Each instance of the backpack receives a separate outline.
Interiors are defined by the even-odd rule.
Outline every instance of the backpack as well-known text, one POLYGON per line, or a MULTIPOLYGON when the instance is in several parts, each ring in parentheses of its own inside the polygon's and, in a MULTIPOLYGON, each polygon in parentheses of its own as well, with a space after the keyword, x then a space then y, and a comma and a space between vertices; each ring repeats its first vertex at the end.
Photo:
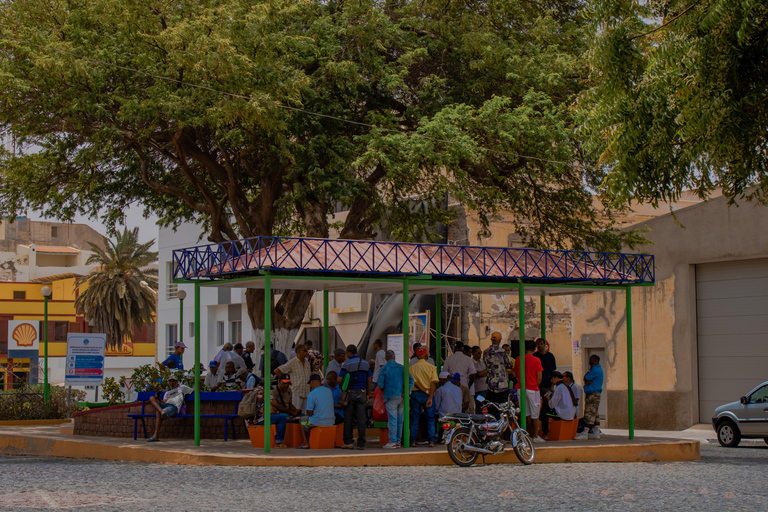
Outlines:
POLYGON ((240 402, 238 408, 238 417, 243 418, 254 418, 259 411, 258 394, 257 388, 247 393, 244 393, 244 397, 240 402))

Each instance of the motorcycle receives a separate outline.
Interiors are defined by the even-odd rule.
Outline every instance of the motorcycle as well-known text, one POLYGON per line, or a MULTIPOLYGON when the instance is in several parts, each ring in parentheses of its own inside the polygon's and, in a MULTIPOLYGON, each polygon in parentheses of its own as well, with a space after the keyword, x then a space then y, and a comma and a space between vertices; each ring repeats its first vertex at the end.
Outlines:
MULTIPOLYGON (((507 404, 497 404, 493 402, 487 402, 487 406, 494 406, 499 412, 500 416, 498 420, 493 416, 487 413, 481 414, 451 413, 439 419, 446 433, 448 454, 454 463, 463 467, 470 467, 475 463, 480 455, 495 455, 504 452, 504 442, 502 435, 508 429, 512 430, 511 441, 515 454, 524 465, 533 464, 535 456, 533 443, 527 432, 520 427, 518 420, 520 409, 515 407, 508 398, 507 404)), ((478 396, 479 401, 484 402, 483 398, 478 396)))

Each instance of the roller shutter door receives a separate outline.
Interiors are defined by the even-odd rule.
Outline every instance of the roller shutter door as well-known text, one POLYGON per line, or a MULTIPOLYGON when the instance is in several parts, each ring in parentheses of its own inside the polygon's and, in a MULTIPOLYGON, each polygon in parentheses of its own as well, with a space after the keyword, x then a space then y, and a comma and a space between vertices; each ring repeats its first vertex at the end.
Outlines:
POLYGON ((698 352, 700 422, 710 423, 714 409, 719 405, 736 400, 761 382, 768 380, 768 259, 757 259, 696 265, 698 352))

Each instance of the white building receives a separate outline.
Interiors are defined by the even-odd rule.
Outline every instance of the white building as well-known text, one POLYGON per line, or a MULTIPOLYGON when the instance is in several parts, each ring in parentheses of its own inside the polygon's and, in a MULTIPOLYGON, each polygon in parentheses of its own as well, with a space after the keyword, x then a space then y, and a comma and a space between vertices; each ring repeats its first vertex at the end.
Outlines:
MULTIPOLYGON (((201 229, 193 224, 182 224, 176 232, 169 228, 160 228, 158 238, 158 251, 159 277, 157 326, 158 330, 157 357, 160 362, 173 351, 173 345, 180 338, 189 347, 184 354, 184 368, 193 368, 194 358, 194 285, 185 284, 177 285, 172 283, 173 277, 172 251, 206 244, 206 240, 200 240, 201 229), (180 303, 177 294, 180 289, 186 292, 183 310, 183 325, 180 326, 180 303)), ((245 288, 211 288, 201 287, 200 329, 201 341, 201 362, 207 367, 208 363, 226 342, 240 342, 244 344, 255 339, 246 307, 245 288)), ((367 325, 369 294, 333 293, 329 293, 329 323, 331 327, 331 339, 340 346, 344 343, 358 343, 367 325)), ((321 350, 320 339, 323 302, 321 293, 315 293, 297 338, 314 340, 316 350, 321 350)), ((257 342, 257 355, 261 354, 261 345, 257 342)))

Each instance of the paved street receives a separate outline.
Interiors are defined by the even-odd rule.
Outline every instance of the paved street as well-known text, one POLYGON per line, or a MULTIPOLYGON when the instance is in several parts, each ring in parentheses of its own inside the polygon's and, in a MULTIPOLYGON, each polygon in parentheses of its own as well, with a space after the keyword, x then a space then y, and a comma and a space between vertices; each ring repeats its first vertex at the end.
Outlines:
POLYGON ((0 510, 58 509, 115 510, 125 511, 146 510, 300 510, 377 511, 400 510, 468 511, 481 510, 575 510, 592 511, 625 509, 630 510, 768 510, 768 444, 751 442, 743 447, 728 450, 712 444, 702 444, 702 461, 682 463, 626 463, 483 466, 466 469, 455 467, 281 468, 199 467, 44 458, 0 456, 0 478, 4 492, 0 497, 0 510), (349 495, 349 488, 359 492, 353 497, 349 495))

